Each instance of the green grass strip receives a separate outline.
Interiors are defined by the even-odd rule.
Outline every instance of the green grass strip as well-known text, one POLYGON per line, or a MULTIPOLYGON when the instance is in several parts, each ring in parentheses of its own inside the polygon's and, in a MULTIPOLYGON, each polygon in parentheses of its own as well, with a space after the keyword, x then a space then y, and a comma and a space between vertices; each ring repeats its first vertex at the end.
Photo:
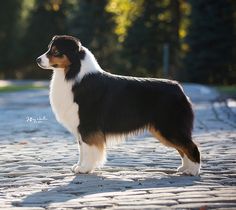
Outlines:
POLYGON ((42 86, 28 85, 22 85, 16 86, 18 85, 14 85, 10 86, 0 87, 0 93, 11 92, 21 91, 28 90, 36 90, 45 89, 47 88, 42 86))
POLYGON ((222 93, 229 95, 235 95, 236 97, 236 85, 231 85, 233 86, 218 86, 216 87, 218 90, 219 91, 222 93))

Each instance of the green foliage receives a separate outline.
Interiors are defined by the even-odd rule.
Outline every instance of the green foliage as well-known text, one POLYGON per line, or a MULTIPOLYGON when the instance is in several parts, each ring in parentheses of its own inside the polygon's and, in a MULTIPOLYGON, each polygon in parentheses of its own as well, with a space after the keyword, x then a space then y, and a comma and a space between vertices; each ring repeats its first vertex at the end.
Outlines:
POLYGON ((72 19, 70 23, 70 34, 74 35, 80 39, 83 45, 90 49, 95 55, 95 56, 103 68, 108 69, 112 68, 114 65, 116 52, 118 45, 117 37, 114 32, 115 25, 112 13, 106 11, 106 7, 108 2, 107 0, 99 0, 101 1, 93 0, 79 0, 78 3, 79 3, 78 8, 74 11, 72 15, 72 19))
POLYGON ((0 87, 0 93, 16 92, 17 91, 33 90, 43 89, 47 89, 45 87, 30 85, 9 85, 11 86, 0 87))
MULTIPOLYGON (((16 64, 12 67, 17 70, 15 74, 17 78, 37 78, 39 77, 44 78, 48 78, 48 75, 46 71, 39 71, 35 62, 35 59, 40 55, 47 49, 47 45, 51 39, 55 34, 67 34, 66 16, 67 2, 60 0, 39 0, 31 1, 27 0, 23 1, 23 5, 21 17, 21 22, 23 31, 22 35, 19 40, 17 49, 19 49, 15 57, 19 58, 17 63, 13 58, 12 61, 16 64)), ((5 74, 6 77, 12 77, 8 74, 5 74)), ((10 72, 15 72, 11 70, 10 72)), ((14 35, 17 36, 17 34, 14 35)))
POLYGON ((178 59, 177 57, 179 49, 179 19, 180 21, 179 12, 179 1, 170 1, 162 0, 158 1, 154 0, 150 0, 148 1, 143 1, 142 6, 143 10, 140 15, 133 23, 132 27, 129 28, 127 37, 124 42, 124 56, 127 60, 127 63, 125 73, 130 74, 135 74, 145 76, 161 76, 162 74, 163 47, 166 42, 170 47, 170 65, 172 69, 170 73, 173 75, 176 70, 173 67, 178 65, 178 59))
POLYGON ((114 15, 114 19, 116 24, 115 29, 115 33, 117 34, 119 43, 120 42, 123 42, 125 38, 127 35, 127 29, 132 26, 133 21, 139 16, 142 10, 141 6, 144 0, 110 0, 107 5, 106 8, 107 11, 113 13, 114 15))
POLYGON ((0 13, 0 62, 0 71, 2 71, 6 73, 8 68, 12 66, 12 60, 17 59, 15 56, 14 49, 17 49, 17 44, 19 41, 19 36, 16 36, 16 34, 20 35, 20 32, 18 26, 18 20, 20 16, 21 6, 21 1, 19 0, 6 0, 8 1, 3 1, 1 2, 0 13))
POLYGON ((218 86, 216 87, 218 90, 219 91, 223 94, 229 96, 234 97, 235 99, 236 95, 236 85, 231 85, 233 86, 218 86))
POLYGON ((229 0, 220 0, 216 1, 208 0, 191 0, 192 10, 191 17, 190 15, 191 23, 187 40, 189 47, 189 51, 187 55, 185 60, 186 64, 186 68, 189 79, 191 82, 210 83, 215 83, 222 84, 227 83, 230 79, 230 65, 232 62, 233 24, 232 11, 231 5, 229 0))
POLYGON ((24 57, 23 58, 26 64, 29 60, 33 60, 43 52, 44 52, 47 47, 47 45, 53 36, 57 34, 63 34, 67 32, 65 12, 66 7, 62 0, 58 1, 54 0, 55 1, 49 0, 39 0, 35 2, 34 8, 29 19, 29 25, 27 29, 26 28, 27 33, 26 33, 22 42, 25 50, 24 57))
POLYGON ((204 83, 236 83, 236 1, 231 0, 129 0, 12 0, 1 1, 0 14, 0 78, 49 78, 51 71, 40 71, 35 62, 35 58, 46 50, 48 43, 55 34, 69 34, 78 37, 84 46, 91 50, 103 68, 119 74, 161 77, 163 76, 163 45, 169 44, 169 77, 181 80, 186 77, 188 81, 204 83))

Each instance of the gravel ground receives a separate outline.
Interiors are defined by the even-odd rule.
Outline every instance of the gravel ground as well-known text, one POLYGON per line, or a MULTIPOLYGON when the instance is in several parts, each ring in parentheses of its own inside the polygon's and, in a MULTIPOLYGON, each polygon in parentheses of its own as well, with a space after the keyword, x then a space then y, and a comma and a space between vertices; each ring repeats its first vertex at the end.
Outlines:
POLYGON ((25 91, 0 94, 0 205, 0 209, 81 209, 122 209, 193 208, 209 209, 208 208, 236 209, 236 102, 231 99, 217 101, 218 94, 215 90, 199 85, 189 84, 184 86, 186 92, 194 102, 195 119, 194 138, 200 148, 202 155, 202 167, 200 176, 194 177, 176 174, 176 168, 182 163, 176 151, 162 145, 147 133, 141 136, 134 137, 123 143, 109 148, 108 153, 108 160, 105 166, 91 174, 75 176, 70 170, 71 166, 77 161, 78 153, 76 141, 62 126, 57 123, 51 110, 48 99, 48 90, 25 91))

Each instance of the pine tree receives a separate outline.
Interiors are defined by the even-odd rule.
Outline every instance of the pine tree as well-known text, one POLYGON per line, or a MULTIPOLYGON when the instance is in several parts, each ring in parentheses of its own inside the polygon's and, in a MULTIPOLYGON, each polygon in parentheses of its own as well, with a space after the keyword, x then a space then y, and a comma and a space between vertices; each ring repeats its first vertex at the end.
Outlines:
POLYGON ((232 7, 233 11, 233 15, 234 31, 234 37, 232 45, 233 47, 233 56, 232 60, 231 67, 229 74, 230 74, 229 77, 229 83, 232 84, 236 84, 236 2, 235 0, 231 0, 232 7))
POLYGON ((142 6, 143 10, 138 18, 134 22, 132 26, 128 29, 128 35, 125 40, 124 45, 124 57, 127 61, 126 74, 136 74, 142 76, 163 76, 162 70, 163 64, 163 47, 165 44, 169 44, 170 60, 169 62, 171 69, 173 75, 176 70, 177 62, 178 64, 179 39, 178 33, 180 17, 179 16, 179 1, 177 0, 169 2, 162 0, 158 1, 154 0, 150 0, 148 1, 144 1, 142 6))
POLYGON ((19 40, 18 39, 19 31, 18 33, 17 28, 18 20, 20 16, 21 5, 21 1, 19 0, 7 0, 9 1, 5 1, 1 2, 0 13, 0 55, 1 53, 0 60, 0 71, 4 72, 4 74, 8 74, 9 76, 8 70, 14 63, 16 59, 15 53, 14 50, 13 50, 19 40))
POLYGON ((127 58, 128 64, 125 70, 125 74, 130 74, 134 73, 141 76, 155 74, 160 66, 158 57, 161 53, 160 47, 159 49, 157 43, 161 42, 160 41, 160 36, 157 36, 158 28, 158 21, 156 15, 159 11, 158 3, 154 0, 144 1, 143 6, 143 11, 140 15, 134 22, 128 31, 128 34, 125 40, 124 45, 124 57, 127 58), (153 20, 150 18, 155 15, 153 20))
POLYGON ((186 57, 185 61, 186 65, 186 69, 190 82, 211 83, 225 83, 229 78, 230 64, 232 61, 232 53, 233 31, 232 11, 230 1, 228 0, 220 0, 216 1, 212 0, 191 0, 192 10, 191 17, 190 15, 191 25, 189 30, 189 34, 187 38, 187 43, 189 46, 189 51, 186 57))
POLYGON ((78 0, 79 5, 77 10, 75 10, 70 24, 70 33, 80 39, 83 45, 91 50, 97 59, 99 63, 102 67, 106 69, 110 69, 114 68, 115 56, 117 48, 117 37, 114 33, 114 29, 115 25, 112 14, 106 11, 107 0, 99 0, 101 1, 93 0, 78 0))
POLYGON ((23 41, 24 48, 26 49, 23 60, 27 63, 30 62, 31 64, 34 59, 46 50, 49 42, 54 35, 67 33, 66 19, 65 12, 66 7, 64 1, 48 0, 39 0, 35 2, 35 6, 33 11, 29 19, 30 20, 28 28, 23 41))

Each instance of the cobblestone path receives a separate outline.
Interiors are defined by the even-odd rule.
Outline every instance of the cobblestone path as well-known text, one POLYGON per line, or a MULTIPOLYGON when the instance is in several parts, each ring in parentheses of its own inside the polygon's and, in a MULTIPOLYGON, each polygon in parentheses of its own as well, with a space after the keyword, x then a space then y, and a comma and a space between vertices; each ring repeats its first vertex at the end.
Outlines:
POLYGON ((197 208, 206 209, 211 208, 236 209, 236 106, 233 100, 218 101, 214 99, 201 97, 193 90, 194 86, 186 86, 186 91, 193 99, 196 118, 194 132, 194 138, 200 148, 202 155, 202 167, 200 176, 194 177, 176 174, 176 169, 181 163, 180 157, 175 150, 163 146, 148 134, 132 138, 121 144, 109 148, 107 164, 101 169, 97 170, 92 174, 75 176, 69 168, 77 161, 78 154, 76 142, 70 134, 56 122, 50 108, 46 90, 26 91, 0 95, 0 209, 81 209, 105 208, 120 209, 138 209, 179 208, 183 209, 190 208, 197 208))

